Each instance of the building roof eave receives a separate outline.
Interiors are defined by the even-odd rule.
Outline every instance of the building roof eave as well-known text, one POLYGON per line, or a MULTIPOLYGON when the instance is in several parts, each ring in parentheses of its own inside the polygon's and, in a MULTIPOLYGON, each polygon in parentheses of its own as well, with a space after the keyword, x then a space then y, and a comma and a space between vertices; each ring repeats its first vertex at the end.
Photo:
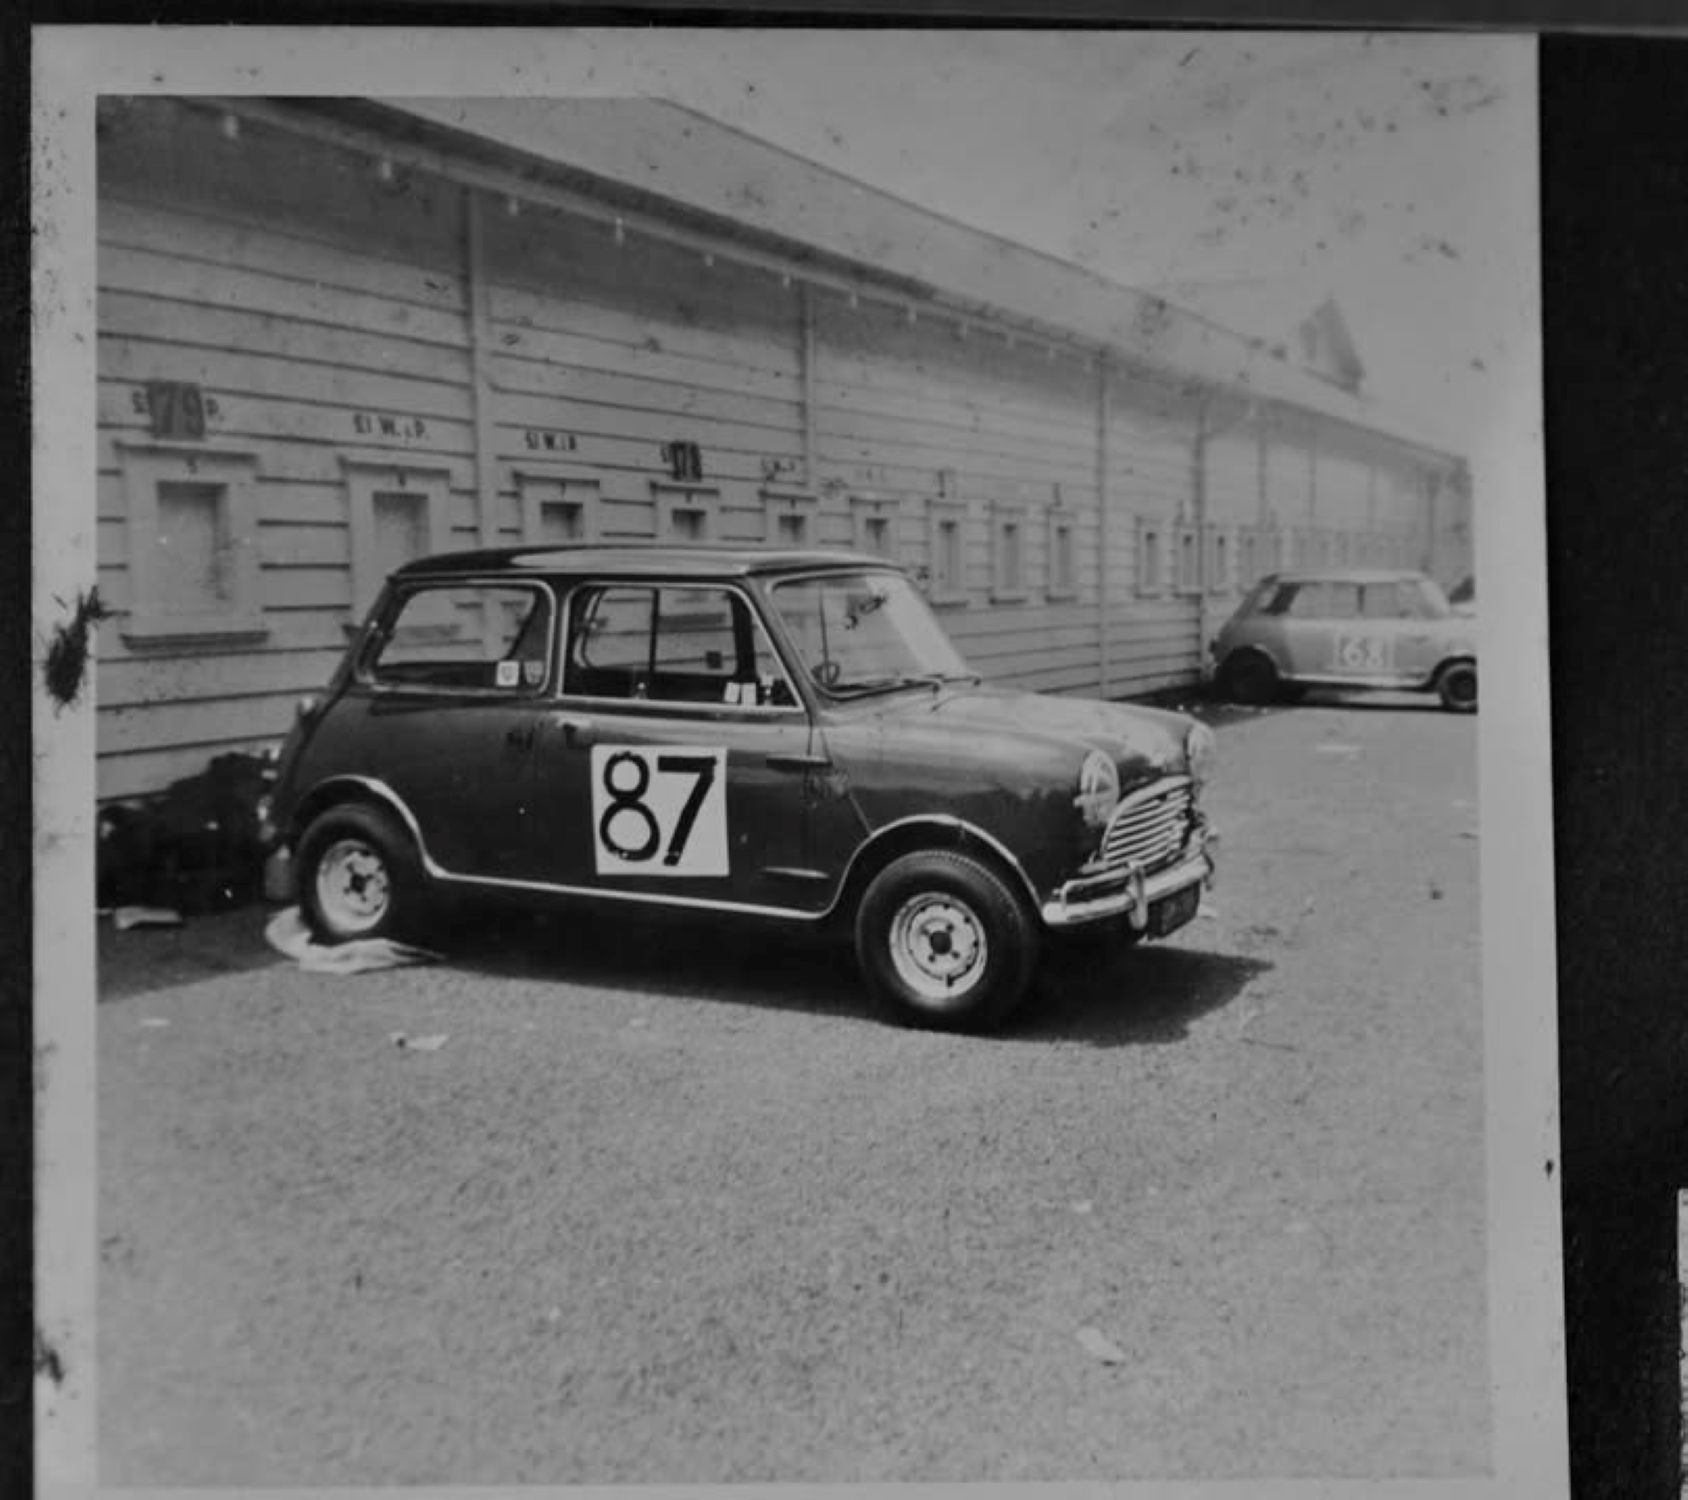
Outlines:
POLYGON ((603 99, 569 102, 591 106, 568 115, 594 127, 576 133, 572 152, 470 106, 528 102, 300 98, 265 101, 234 99, 205 102, 309 129, 314 121, 345 143, 419 153, 434 169, 508 192, 567 199, 681 231, 767 268, 849 292, 931 307, 943 315, 995 325, 1116 362, 1169 385, 1316 414, 1444 463, 1458 463, 1456 455, 1374 412, 1365 399, 1291 366, 1252 339, 1153 294, 1110 282, 1081 267, 945 218, 664 101, 603 99), (614 123, 632 120, 672 137, 676 125, 708 146, 748 153, 763 167, 773 162, 829 198, 832 218, 771 210, 736 217, 698 191, 679 192, 670 174, 652 173, 661 186, 630 182, 610 170, 621 159, 604 144, 614 123), (849 207, 869 224, 856 239, 823 232, 849 207))

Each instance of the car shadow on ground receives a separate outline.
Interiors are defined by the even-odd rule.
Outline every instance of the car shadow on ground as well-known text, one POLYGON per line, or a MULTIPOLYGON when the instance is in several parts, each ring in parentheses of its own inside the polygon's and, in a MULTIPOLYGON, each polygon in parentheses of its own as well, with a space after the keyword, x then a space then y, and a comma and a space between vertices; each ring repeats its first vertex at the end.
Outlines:
POLYGON ((1152 944, 1136 948, 1092 951, 1083 948, 1057 949, 1046 956, 1032 996, 1002 1034, 1011 1040, 1084 1042, 1097 1047, 1163 1045, 1184 1041, 1193 1022, 1232 1003, 1255 978, 1274 967, 1261 959, 1152 944))
POLYGON ((213 915, 186 917, 179 926, 141 926, 118 932, 110 918, 98 919, 96 999, 102 1004, 124 1000, 166 988, 258 970, 285 961, 267 942, 263 932, 275 909, 256 905, 213 915))
POLYGON ((1349 692, 1338 689, 1309 689, 1305 697, 1293 707, 1304 709, 1336 709, 1375 713, 1411 711, 1459 718, 1445 709, 1436 694, 1402 691, 1349 692))
POLYGON ((694 916, 576 912, 536 913, 466 910, 458 914, 439 941, 452 967, 491 978, 543 981, 708 1001, 723 1001, 842 1016, 870 1013, 846 946, 781 929, 712 923, 694 916))
MULTIPOLYGON (((479 910, 470 905, 436 928, 434 943, 449 968, 486 978, 549 982, 839 1017, 884 1024, 865 990, 848 943, 777 928, 724 927, 692 917, 479 910)), ((1056 946, 1046 952, 1031 997, 998 1035, 1005 1041, 1077 1041, 1099 1046, 1161 1044, 1183 1040, 1191 1022, 1228 1004, 1268 963, 1242 957, 1152 945, 1130 950, 1056 946)), ((289 962, 263 936, 273 908, 252 907, 190 920, 180 927, 116 931, 102 922, 99 934, 98 1001, 103 1004, 289 962)))
MULTIPOLYGON (((848 944, 780 930, 730 929, 676 917, 645 917, 637 921, 498 914, 477 923, 459 923, 450 947, 452 965, 491 977, 547 980, 883 1023, 865 989, 848 944)), ((1054 949, 1047 953, 1024 1008, 997 1034, 1005 1041, 1082 1041, 1097 1046, 1168 1044, 1185 1038, 1191 1022, 1230 1003, 1254 977, 1272 966, 1257 959, 1153 946, 1132 950, 1054 949)))

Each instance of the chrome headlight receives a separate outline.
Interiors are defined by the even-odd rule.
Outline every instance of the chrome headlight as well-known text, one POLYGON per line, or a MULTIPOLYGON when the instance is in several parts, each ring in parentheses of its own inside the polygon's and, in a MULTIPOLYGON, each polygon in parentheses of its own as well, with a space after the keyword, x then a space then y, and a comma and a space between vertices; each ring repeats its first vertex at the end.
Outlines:
POLYGON ((1120 786, 1117 769, 1112 759, 1101 751, 1092 749, 1081 766, 1074 803, 1088 826, 1098 828, 1105 826, 1120 799, 1120 786))
POLYGON ((1185 741, 1185 753, 1189 775, 1198 787, 1204 784, 1208 778, 1216 755, 1216 739, 1211 729, 1200 723, 1193 723, 1187 733, 1185 741))

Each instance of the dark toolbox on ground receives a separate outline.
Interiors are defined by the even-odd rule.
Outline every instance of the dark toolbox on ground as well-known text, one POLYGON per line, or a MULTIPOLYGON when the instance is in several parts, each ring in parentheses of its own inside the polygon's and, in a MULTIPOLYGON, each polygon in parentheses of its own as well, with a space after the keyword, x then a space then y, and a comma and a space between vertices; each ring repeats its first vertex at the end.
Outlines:
POLYGON ((174 782, 153 799, 107 805, 99 811, 96 862, 98 904, 102 907, 137 905, 167 907, 189 915, 225 910, 257 901, 264 893, 263 804, 275 777, 274 762, 270 756, 235 752, 214 757, 203 772, 174 782))

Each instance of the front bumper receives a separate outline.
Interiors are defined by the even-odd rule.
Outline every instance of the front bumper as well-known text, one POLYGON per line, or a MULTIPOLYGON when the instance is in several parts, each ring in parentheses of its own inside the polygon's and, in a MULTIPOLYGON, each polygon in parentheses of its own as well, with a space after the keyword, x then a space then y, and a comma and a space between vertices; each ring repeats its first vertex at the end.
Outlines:
POLYGON ((1047 928, 1067 930, 1127 916, 1133 928, 1140 931, 1147 929, 1150 906, 1195 884, 1211 885, 1216 869, 1214 854, 1219 834, 1202 823, 1173 864, 1148 874, 1134 865, 1099 876, 1083 877, 1063 883, 1042 903, 1041 914, 1047 928))

